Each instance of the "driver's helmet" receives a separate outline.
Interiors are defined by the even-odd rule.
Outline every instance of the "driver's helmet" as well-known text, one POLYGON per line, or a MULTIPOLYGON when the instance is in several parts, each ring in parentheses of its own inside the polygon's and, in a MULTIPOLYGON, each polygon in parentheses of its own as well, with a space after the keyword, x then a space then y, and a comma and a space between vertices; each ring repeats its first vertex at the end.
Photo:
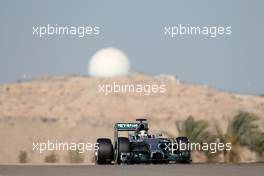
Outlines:
POLYGON ((141 138, 146 138, 148 135, 146 130, 140 130, 138 133, 138 137, 141 138))

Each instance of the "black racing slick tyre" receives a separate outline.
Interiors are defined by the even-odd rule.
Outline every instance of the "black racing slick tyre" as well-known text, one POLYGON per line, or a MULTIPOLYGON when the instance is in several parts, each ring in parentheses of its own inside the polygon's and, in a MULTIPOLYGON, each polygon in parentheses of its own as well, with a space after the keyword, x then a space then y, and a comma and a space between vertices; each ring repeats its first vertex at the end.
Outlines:
MULTIPOLYGON (((178 162, 181 163, 186 164, 190 164, 192 160, 191 159, 191 151, 188 149, 184 149, 186 150, 178 150, 178 154, 180 154, 181 158, 178 162)), ((177 137, 176 140, 178 144, 179 147, 180 145, 180 143, 185 144, 187 147, 189 144, 189 139, 186 137, 177 137)))
POLYGON ((117 151, 118 149, 117 154, 117 164, 121 164, 121 153, 129 153, 130 151, 130 143, 128 138, 126 137, 119 137, 118 140, 118 146, 117 151))
POLYGON ((95 157, 97 165, 98 164, 111 164, 111 162, 114 158, 114 152, 112 143, 110 139, 106 138, 100 138, 98 139, 97 140, 98 145, 98 149, 95 153, 95 157))

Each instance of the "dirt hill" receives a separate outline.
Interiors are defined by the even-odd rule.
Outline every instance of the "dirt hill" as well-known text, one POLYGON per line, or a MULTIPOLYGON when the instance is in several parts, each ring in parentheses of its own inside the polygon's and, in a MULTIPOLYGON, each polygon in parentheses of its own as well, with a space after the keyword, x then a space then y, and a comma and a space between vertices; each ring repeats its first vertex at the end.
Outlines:
MULTIPOLYGON (((192 85, 180 82, 172 76, 160 76, 156 77, 138 74, 134 74, 128 77, 118 77, 106 79, 74 76, 72 77, 45 77, 40 79, 18 83, 0 85, 0 136, 1 140, 0 153, 0 162, 5 163, 13 163, 18 162, 19 151, 27 151, 29 162, 36 163, 43 163, 45 158, 50 152, 45 152, 41 154, 32 150, 32 142, 38 142, 50 140, 58 140, 68 142, 72 141, 95 142, 97 137, 113 137, 113 125, 117 122, 125 122, 134 121, 135 118, 143 116, 148 118, 151 132, 156 133, 165 130, 177 135, 175 124, 175 120, 184 120, 190 115, 198 119, 205 119, 212 123, 219 123, 222 128, 226 128, 227 120, 241 110, 254 113, 260 117, 259 126, 264 130, 264 98, 256 96, 242 95, 227 93, 211 89, 206 86, 192 85), (121 93, 110 93, 100 92, 99 85, 113 85, 113 83, 121 85, 164 85, 165 92, 161 93, 151 93, 149 96, 139 92, 121 93)), ((58 152, 60 162, 67 162, 69 157, 67 152, 58 152)), ((85 152, 85 161, 90 163, 93 152, 85 152)), ((245 161, 255 160, 249 154, 244 157, 245 161)))

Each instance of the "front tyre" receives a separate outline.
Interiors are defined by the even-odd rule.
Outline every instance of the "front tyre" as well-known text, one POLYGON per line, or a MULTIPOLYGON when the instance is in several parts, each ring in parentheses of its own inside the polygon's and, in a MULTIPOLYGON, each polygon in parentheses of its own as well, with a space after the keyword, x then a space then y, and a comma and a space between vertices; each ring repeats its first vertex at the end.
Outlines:
POLYGON ((114 152, 112 143, 110 139, 106 138, 98 138, 97 141, 98 145, 98 149, 95 153, 95 157, 97 165, 98 164, 111 164, 111 162, 114 158, 114 152))

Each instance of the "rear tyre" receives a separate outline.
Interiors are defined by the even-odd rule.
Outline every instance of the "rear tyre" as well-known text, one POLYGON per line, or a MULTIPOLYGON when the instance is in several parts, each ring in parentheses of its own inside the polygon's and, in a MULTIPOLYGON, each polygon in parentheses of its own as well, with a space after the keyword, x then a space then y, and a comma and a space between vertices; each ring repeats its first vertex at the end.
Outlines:
POLYGON ((112 143, 110 139, 106 138, 99 138, 98 140, 97 138, 98 148, 98 149, 95 154, 96 163, 99 164, 111 164, 112 159, 113 161, 114 156, 114 152, 112 143))
MULTIPOLYGON (((181 163, 186 164, 190 164, 192 160, 191 159, 191 151, 187 148, 184 150, 179 151, 181 150, 176 151, 179 153, 181 153, 181 157, 182 157, 180 161, 178 162, 181 163)), ((185 144, 187 147, 189 144, 189 139, 186 137, 180 137, 176 138, 176 140, 178 144, 179 147, 180 143, 185 144)))
POLYGON ((121 162, 121 153, 129 153, 130 151, 130 143, 128 138, 124 137, 119 137, 118 140, 118 146, 117 150, 118 148, 117 155, 117 164, 121 164, 122 160, 121 162))

